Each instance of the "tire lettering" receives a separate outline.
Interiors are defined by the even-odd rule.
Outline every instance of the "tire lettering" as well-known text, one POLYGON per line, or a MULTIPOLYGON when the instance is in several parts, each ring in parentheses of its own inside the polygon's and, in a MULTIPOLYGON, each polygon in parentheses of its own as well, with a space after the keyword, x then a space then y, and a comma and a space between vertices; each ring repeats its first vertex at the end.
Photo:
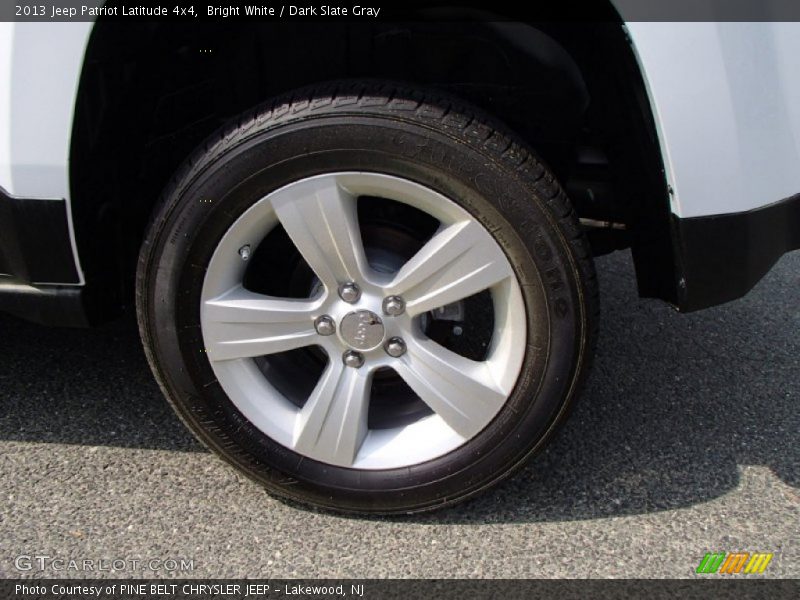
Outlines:
MULTIPOLYGON (((543 278, 545 284, 556 297, 553 303, 554 314, 559 318, 565 318, 569 313, 570 303, 562 294, 566 287, 559 265, 555 265, 550 267, 543 271, 543 278)), ((542 261, 546 263, 552 262, 554 258, 554 254, 552 249, 543 236, 538 236, 534 243, 534 251, 537 257, 542 261)))

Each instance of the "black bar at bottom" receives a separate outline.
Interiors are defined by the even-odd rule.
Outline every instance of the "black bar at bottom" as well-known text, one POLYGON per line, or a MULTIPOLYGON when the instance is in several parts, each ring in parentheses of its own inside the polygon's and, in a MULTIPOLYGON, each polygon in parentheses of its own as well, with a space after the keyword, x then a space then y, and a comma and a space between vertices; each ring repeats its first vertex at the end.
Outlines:
POLYGON ((346 598, 357 600, 393 598, 404 599, 428 598, 443 599, 513 599, 557 598, 561 600, 584 599, 626 599, 646 596, 649 600, 681 598, 696 599, 748 598, 793 599, 800 597, 800 580, 753 579, 746 575, 712 575, 697 579, 667 580, 368 580, 155 580, 129 579, 81 580, 0 580, 0 597, 12 600, 212 600, 254 600, 346 598))

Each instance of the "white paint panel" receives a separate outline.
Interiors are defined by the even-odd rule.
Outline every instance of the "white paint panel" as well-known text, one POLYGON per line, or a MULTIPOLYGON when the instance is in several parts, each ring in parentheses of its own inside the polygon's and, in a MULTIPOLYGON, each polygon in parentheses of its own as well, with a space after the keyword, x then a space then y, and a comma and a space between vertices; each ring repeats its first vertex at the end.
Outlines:
POLYGON ((69 181, 69 153, 74 110, 85 51, 93 24, 89 22, 37 23, 0 23, 0 183, 10 194, 32 198, 65 198, 72 249, 81 286, 84 279, 77 250, 72 221, 69 181))
POLYGON ((69 198, 69 182, 68 165, 73 113, 86 45, 93 24, 88 22, 42 23, 13 23, 14 33, 11 90, 11 179, 14 195, 35 197, 69 198))
POLYGON ((800 192, 800 23, 674 23, 632 22, 627 25, 645 76, 658 125, 669 181, 674 191, 672 210, 680 218, 746 211, 781 200, 800 192))

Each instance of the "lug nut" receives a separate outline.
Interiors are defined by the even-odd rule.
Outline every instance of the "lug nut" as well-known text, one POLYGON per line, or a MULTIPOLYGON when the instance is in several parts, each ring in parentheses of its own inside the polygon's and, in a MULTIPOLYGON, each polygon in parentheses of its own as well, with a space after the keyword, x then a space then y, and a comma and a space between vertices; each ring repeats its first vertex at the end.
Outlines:
POLYGON ((403 339, 399 337, 393 337, 388 340, 385 345, 385 351, 391 356, 396 358, 401 356, 406 353, 407 348, 405 343, 403 339))
POLYGON ((360 368, 364 363, 364 356, 359 352, 351 350, 347 350, 343 355, 343 361, 346 366, 354 368, 360 368))
POLYGON ((342 284, 339 288, 339 294, 341 299, 348 303, 354 303, 358 301, 361 295, 361 291, 357 284, 351 282, 342 284))
POLYGON ((383 304, 383 310, 386 315, 393 316, 401 315, 405 309, 405 301, 399 296, 389 296, 384 299, 383 304))
POLYGON ((316 330, 319 335, 325 336, 329 336, 334 333, 336 328, 335 323, 331 317, 327 315, 322 315, 315 320, 314 325, 316 330))

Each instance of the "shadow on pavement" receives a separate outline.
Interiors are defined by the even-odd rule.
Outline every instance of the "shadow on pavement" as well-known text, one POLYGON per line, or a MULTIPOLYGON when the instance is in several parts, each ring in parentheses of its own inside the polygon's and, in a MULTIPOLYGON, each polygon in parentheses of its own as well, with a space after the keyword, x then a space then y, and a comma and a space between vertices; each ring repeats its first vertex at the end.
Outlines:
MULTIPOLYGON (((413 518, 416 522, 489 523, 583 519, 626 515, 686 507, 715 498, 737 487, 740 465, 764 465, 790 486, 800 485, 800 252, 786 257, 745 300, 683 316, 660 302, 638 299, 629 256, 621 253, 598 260, 603 308, 597 358, 586 389, 572 416, 548 449, 523 471, 502 486, 466 504, 445 511, 413 518)), ((131 318, 93 330, 51 329, 0 316, 0 439, 25 442, 114 446, 179 451, 204 451, 173 414, 151 377, 131 318)))
POLYGON ((93 329, 47 328, 0 314, 0 436, 2 440, 192 451, 205 451, 175 416, 154 380, 144 355, 134 318, 127 318, 93 329))

